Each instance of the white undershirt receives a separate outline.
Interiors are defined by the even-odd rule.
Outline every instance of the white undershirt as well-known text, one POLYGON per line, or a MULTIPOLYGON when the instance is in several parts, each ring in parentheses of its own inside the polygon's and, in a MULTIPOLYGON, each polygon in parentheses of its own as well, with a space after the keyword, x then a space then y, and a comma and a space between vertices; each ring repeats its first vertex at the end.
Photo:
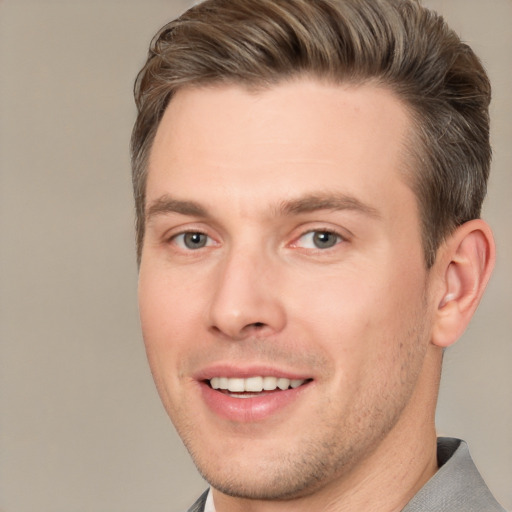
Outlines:
POLYGON ((210 487, 205 504, 204 512, 216 512, 214 503, 213 499, 213 495, 210 487))

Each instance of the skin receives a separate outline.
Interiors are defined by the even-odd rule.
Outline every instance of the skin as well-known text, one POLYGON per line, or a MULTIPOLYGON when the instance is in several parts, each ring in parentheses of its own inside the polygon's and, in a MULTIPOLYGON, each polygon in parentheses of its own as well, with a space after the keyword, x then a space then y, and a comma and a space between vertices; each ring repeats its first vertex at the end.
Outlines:
POLYGON ((163 404, 199 469, 213 487, 217 512, 237 511, 366 510, 400 510, 436 470, 434 414, 443 348, 453 341, 463 322, 444 312, 468 286, 452 256, 469 234, 481 233, 461 258, 479 242, 489 250, 488 235, 478 224, 442 248, 434 269, 425 268, 416 198, 403 177, 410 165, 402 151, 412 126, 406 109, 390 91, 371 85, 348 87, 301 79, 254 93, 237 86, 184 88, 172 99, 158 129, 150 157, 147 187, 147 219, 140 271, 139 300, 143 335, 152 372, 163 404), (265 368, 310 379, 291 402, 252 422, 250 414, 239 421, 219 415, 205 402, 198 376, 213 365, 237 369, 265 368), (319 235, 329 247, 314 245, 319 235))

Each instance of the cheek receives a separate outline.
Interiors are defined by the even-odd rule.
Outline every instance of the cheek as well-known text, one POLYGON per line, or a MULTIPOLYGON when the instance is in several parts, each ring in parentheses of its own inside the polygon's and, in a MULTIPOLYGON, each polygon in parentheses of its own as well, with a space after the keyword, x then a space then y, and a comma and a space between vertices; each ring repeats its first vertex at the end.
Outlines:
POLYGON ((356 336, 356 332, 363 333, 391 320, 390 316, 394 316, 394 307, 392 303, 394 299, 390 294, 387 280, 373 273, 367 267, 358 271, 345 271, 317 276, 303 276, 300 281, 295 280, 296 285, 285 292, 288 299, 287 309, 295 321, 308 325, 310 329, 325 333, 329 339, 335 338, 343 346, 360 344, 363 340, 356 336))
POLYGON ((352 268, 350 272, 326 275, 314 280, 303 276, 293 289, 286 290, 286 294, 289 298, 288 309, 291 325, 298 324, 303 332, 321 348, 329 352, 330 357, 342 371, 370 371, 372 365, 376 367, 393 364, 401 345, 412 337, 410 332, 423 309, 423 298, 425 284, 421 273, 415 270, 403 271, 395 265, 372 265, 365 261, 366 264, 352 268))
POLYGON ((160 379, 178 378, 181 372, 179 366, 186 344, 181 342, 189 332, 199 325, 197 314, 193 309, 199 306, 196 293, 195 300, 191 297, 192 293, 191 288, 183 285, 181 280, 173 279, 169 274, 152 266, 150 271, 142 265, 139 276, 138 297, 140 318, 143 337, 150 366, 157 385, 160 379))
POLYGON ((198 312, 202 306, 202 300, 205 296, 205 290, 199 289, 202 281, 169 269, 164 265, 152 264, 144 265, 140 268, 138 290, 139 309, 143 332, 151 333, 151 339, 161 336, 168 340, 177 338, 186 329, 199 324, 197 320, 198 312))
POLYGON ((152 265, 149 270, 141 266, 138 291, 139 310, 143 337, 148 361, 156 387, 165 408, 173 421, 176 417, 186 401, 186 397, 189 392, 190 379, 186 377, 185 365, 191 345, 196 347, 206 338, 197 331, 201 323, 199 318, 197 292, 194 287, 184 286, 182 279, 173 279, 171 274, 152 265))

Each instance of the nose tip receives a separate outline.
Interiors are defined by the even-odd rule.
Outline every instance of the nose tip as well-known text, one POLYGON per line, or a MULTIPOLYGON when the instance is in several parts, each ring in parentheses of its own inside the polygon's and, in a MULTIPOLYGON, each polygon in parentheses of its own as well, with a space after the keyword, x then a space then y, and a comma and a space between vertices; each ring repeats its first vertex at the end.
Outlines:
POLYGON ((271 273, 267 267, 265 272, 255 272, 255 266, 250 264, 245 260, 243 264, 232 262, 219 277, 211 305, 210 314, 210 325, 212 330, 234 340, 240 340, 252 336, 266 336, 281 331, 286 323, 286 316, 283 304, 277 290, 276 283, 271 277, 271 273))
POLYGON ((248 337, 257 337, 270 335, 275 333, 281 331, 284 326, 284 315, 280 308, 275 307, 270 310, 266 310, 264 304, 260 304, 259 307, 252 307, 246 304, 230 312, 217 305, 212 318, 211 326, 214 331, 223 335, 233 340, 242 340, 248 337), (259 317, 259 321, 254 319, 259 317))

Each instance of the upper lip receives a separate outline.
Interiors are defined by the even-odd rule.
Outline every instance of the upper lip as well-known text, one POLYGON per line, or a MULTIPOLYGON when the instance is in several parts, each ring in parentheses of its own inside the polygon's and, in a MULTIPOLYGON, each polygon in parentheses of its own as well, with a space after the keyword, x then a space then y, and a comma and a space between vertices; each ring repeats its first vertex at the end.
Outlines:
POLYGON ((199 381, 204 381, 212 379, 214 377, 241 378, 246 378, 258 376, 262 376, 287 378, 291 380, 308 379, 312 379, 312 375, 291 370, 278 368, 274 366, 266 365, 249 365, 243 366, 231 364, 215 364, 204 368, 195 373, 193 377, 199 381))

